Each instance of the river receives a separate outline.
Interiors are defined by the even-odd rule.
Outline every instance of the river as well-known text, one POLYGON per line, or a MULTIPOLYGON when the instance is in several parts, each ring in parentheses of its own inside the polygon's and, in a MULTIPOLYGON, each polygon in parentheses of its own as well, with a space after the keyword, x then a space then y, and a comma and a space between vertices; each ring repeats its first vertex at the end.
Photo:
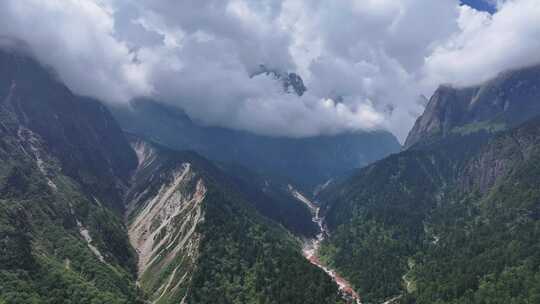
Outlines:
POLYGON ((341 276, 339 274, 336 270, 330 268, 322 264, 318 256, 318 252, 322 242, 328 237, 328 230, 324 222, 324 218, 320 214, 320 207, 307 198, 291 186, 289 186, 289 190, 294 197, 305 204, 311 212, 312 216, 312 221, 317 224, 319 232, 314 239, 310 239, 304 242, 303 253, 305 258, 318 267, 323 270, 335 281, 339 288, 341 295, 348 303, 357 304, 361 304, 360 297, 354 290, 351 284, 341 276))

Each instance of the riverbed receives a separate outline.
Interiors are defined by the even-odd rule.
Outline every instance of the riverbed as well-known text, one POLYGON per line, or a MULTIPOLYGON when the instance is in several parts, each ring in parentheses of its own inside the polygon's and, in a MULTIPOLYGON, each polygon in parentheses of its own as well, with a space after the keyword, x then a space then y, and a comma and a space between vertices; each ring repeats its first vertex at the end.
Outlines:
POLYGON ((360 297, 354 290, 351 284, 341 276, 339 274, 336 270, 330 268, 322 264, 319 258, 318 253, 321 244, 328 236, 328 230, 320 213, 320 207, 307 198, 291 186, 288 187, 294 197, 305 204, 311 212, 312 216, 312 221, 317 224, 318 229, 318 233, 315 238, 304 241, 303 253, 304 257, 310 261, 310 262, 326 272, 337 284, 341 294, 348 303, 361 304, 360 297))

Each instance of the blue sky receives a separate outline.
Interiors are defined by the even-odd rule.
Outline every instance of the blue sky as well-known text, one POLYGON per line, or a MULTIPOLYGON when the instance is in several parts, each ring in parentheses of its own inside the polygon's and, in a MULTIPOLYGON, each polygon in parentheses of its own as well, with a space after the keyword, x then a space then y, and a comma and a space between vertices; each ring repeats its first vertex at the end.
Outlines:
POLYGON ((479 10, 487 11, 491 13, 495 13, 495 9, 494 5, 485 0, 461 0, 461 2, 475 8, 479 10))

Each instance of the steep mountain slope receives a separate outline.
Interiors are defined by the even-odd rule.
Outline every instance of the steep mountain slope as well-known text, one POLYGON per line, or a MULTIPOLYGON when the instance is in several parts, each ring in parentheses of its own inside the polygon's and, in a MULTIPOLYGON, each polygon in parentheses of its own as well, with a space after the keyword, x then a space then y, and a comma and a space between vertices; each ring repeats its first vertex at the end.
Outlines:
POLYGON ((317 224, 312 221, 312 214, 305 204, 296 197, 292 191, 294 182, 283 178, 274 178, 270 176, 257 173, 245 167, 235 164, 226 164, 222 163, 218 165, 230 178, 234 184, 246 197, 249 202, 253 203, 256 209, 263 215, 283 225, 286 229, 303 238, 309 238, 313 237, 317 234, 318 230, 317 224))
POLYGON ((0 302, 15 303, 197 303, 342 303, 337 287, 327 275, 302 257, 300 242, 278 224, 260 215, 249 200, 259 195, 241 192, 242 183, 229 177, 218 168, 193 152, 178 152, 136 141, 133 149, 106 109, 98 102, 74 95, 49 71, 20 50, 2 50, 0 56, 3 70, 0 87, 0 245, 0 302), (123 210, 128 213, 128 230, 123 223, 123 210))
POLYGON ((115 121, 105 108, 97 102, 74 95, 49 72, 29 56, 14 50, 0 50, 0 158, 0 302, 13 303, 139 303, 139 297, 134 281, 136 256, 129 243, 121 215, 123 188, 128 179, 129 171, 136 166, 136 158, 115 121))
POLYGON ((53 154, 58 160, 63 173, 79 182, 87 192, 94 195, 105 204, 121 211, 122 207, 121 188, 123 182, 128 179, 130 172, 136 165, 136 158, 114 119, 102 104, 89 98, 75 96, 48 70, 20 51, 10 50, 2 50, 0 54, 0 94, 2 102, 4 126, 13 129, 17 128, 20 136, 40 138, 47 146, 47 152, 53 154))
MULTIPOLYGON (((442 129, 424 129, 431 134, 422 134, 428 140, 416 142, 411 149, 389 157, 360 170, 351 178, 343 182, 331 185, 319 195, 330 232, 330 238, 321 248, 322 259, 337 269, 354 285, 366 303, 375 303, 399 296, 395 301, 406 303, 535 303, 539 297, 540 258, 538 254, 539 200, 536 192, 540 185, 540 177, 537 171, 540 148, 540 120, 535 118, 517 127, 510 128, 532 114, 540 99, 540 91, 535 97, 536 83, 530 79, 533 68, 503 74, 499 83, 504 91, 517 83, 522 83, 521 91, 507 95, 508 106, 501 108, 498 98, 489 102, 483 94, 477 94, 481 104, 470 108, 472 112, 455 112, 456 108, 463 109, 459 98, 448 100, 445 104, 435 95, 416 126, 423 125, 435 105, 441 108, 437 111, 448 116, 435 116, 434 124, 442 129), (453 132, 458 128, 468 125, 472 121, 494 122, 505 121, 507 131, 453 132), (519 116, 511 104, 529 112, 519 116)), ((491 83, 491 90, 499 92, 499 88, 491 83)), ((415 128, 409 137, 415 139, 415 128)))
MULTIPOLYGON (((232 163, 216 163, 220 170, 225 173, 233 186, 247 198, 245 199, 254 206, 260 214, 281 224, 290 231, 299 236, 305 238, 313 237, 317 232, 317 225, 312 221, 309 209, 291 193, 290 186, 293 182, 284 178, 274 178, 274 177, 257 173, 245 167, 232 163)), ((127 135, 135 139, 139 138, 134 135, 127 135)))
POLYGON ((131 242, 139 254, 139 278, 142 288, 147 292, 154 303, 213 303, 220 301, 226 303, 340 303, 336 286, 325 273, 309 264, 300 254, 300 244, 284 230, 257 214, 251 203, 246 202, 246 197, 236 190, 237 185, 216 167, 192 152, 177 152, 153 145, 140 140, 134 140, 133 145, 139 157, 139 167, 134 177, 134 183, 127 197, 129 204, 129 229, 131 242))
POLYGON ((473 176, 465 174, 468 178, 464 184, 456 187, 461 190, 451 197, 450 204, 444 205, 434 211, 426 225, 431 232, 431 237, 437 240, 436 244, 425 247, 423 256, 417 256, 408 277, 414 284, 411 302, 424 303, 431 303, 436 299, 441 303, 537 303, 540 299, 540 190, 540 119, 536 119, 495 139, 467 164, 465 172, 477 171, 473 176))
POLYGON ((482 131, 487 132, 494 132, 517 126, 522 123, 540 113, 540 103, 537 102, 540 95, 540 65, 504 72, 492 80, 477 86, 464 88, 456 88, 449 86, 441 86, 433 95, 422 116, 418 118, 405 143, 406 149, 418 143, 428 144, 434 140, 446 137, 452 134, 465 134, 482 131))
POLYGON ((285 177, 291 179, 300 186, 311 187, 321 184, 332 178, 348 172, 352 169, 364 166, 391 153, 399 151, 400 145, 393 135, 384 131, 351 133, 332 136, 321 136, 301 139, 266 137, 245 132, 215 127, 205 127, 194 122, 182 111, 148 100, 137 100, 132 102, 130 107, 110 108, 124 130, 172 148, 182 150, 193 150, 212 160, 229 163, 236 163, 257 172, 272 176, 279 179, 285 177))
POLYGON ((322 193, 318 199, 324 203, 323 208, 328 226, 331 231, 329 241, 324 243, 320 252, 322 259, 340 271, 355 286, 357 291, 367 303, 377 303, 399 294, 401 290, 401 276, 407 271, 407 258, 415 252, 424 235, 422 223, 426 216, 426 211, 436 204, 435 198, 443 185, 447 182, 448 165, 430 154, 405 152, 378 162, 364 169, 349 180, 322 193))

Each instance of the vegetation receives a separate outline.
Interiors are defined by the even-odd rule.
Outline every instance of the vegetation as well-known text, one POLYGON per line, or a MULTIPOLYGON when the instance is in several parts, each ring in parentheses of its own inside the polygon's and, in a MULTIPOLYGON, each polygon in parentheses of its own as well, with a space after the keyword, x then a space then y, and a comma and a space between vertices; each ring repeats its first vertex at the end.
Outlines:
MULTIPOLYGON (((112 117, 100 102, 74 95, 50 72, 30 57, 0 50, 0 65, 2 72, 0 83, 0 202, 0 303, 16 304, 21 303, 143 303, 148 300, 136 284, 136 255, 130 244, 123 222, 124 208, 123 199, 132 172, 137 165, 136 155, 112 117)), ((250 195, 237 190, 240 185, 230 180, 216 167, 192 153, 168 152, 180 156, 190 155, 193 165, 201 170, 211 192, 204 202, 204 221, 198 232, 203 238, 192 284, 176 292, 173 297, 158 298, 159 303, 179 303, 189 288, 189 303, 341 303, 336 286, 329 277, 302 257, 297 240, 281 226, 261 216, 249 201, 250 195)), ((147 280, 156 285, 170 269, 163 269, 163 275, 147 280)), ((165 167, 169 160, 175 165, 176 157, 163 159, 165 167)), ((142 191, 159 189, 162 185, 155 184, 142 191)), ((308 231, 311 227, 299 225, 299 229, 308 231)), ((165 172, 149 172, 158 176, 165 172)))
POLYGON ((417 290, 413 295, 417 303, 537 303, 540 299, 540 214, 540 155, 535 153, 533 157, 515 168, 513 173, 499 181, 498 185, 488 193, 480 197, 468 197, 455 204, 438 209, 433 216, 433 227, 440 235, 440 241, 434 246, 430 246, 415 258, 418 262, 411 272, 417 283, 417 290))
POLYGON ((193 279, 192 290, 188 299, 188 303, 329 303, 342 303, 336 286, 323 271, 313 266, 301 256, 299 245, 287 232, 260 216, 240 197, 222 188, 218 192, 214 186, 210 189, 205 202, 205 220, 200 230, 203 235, 198 266, 193 279))
POLYGON ((505 130, 507 127, 503 122, 498 122, 482 121, 484 122, 476 122, 457 127, 453 128, 451 132, 460 134, 467 135, 483 131, 486 131, 490 133, 496 133, 505 130))
MULTIPOLYGON (((108 245, 118 241, 114 233, 109 236, 110 241, 99 237, 98 229, 105 231, 116 231, 117 235, 126 238, 123 230, 113 230, 122 226, 120 219, 109 211, 87 201, 76 191, 65 177, 54 179, 59 189, 53 192, 36 169, 27 164, 13 168, 0 186, 0 270, 0 299, 8 303, 136 303, 138 296, 133 280, 133 253, 126 247, 122 248, 123 254, 115 257, 114 252, 121 250, 108 245), (94 244, 105 255, 106 263, 102 263, 90 249, 80 234, 74 219, 78 218, 89 227, 94 238, 94 244), (79 213, 80 206, 86 206, 86 215, 79 213), (16 189, 26 189, 22 193, 16 189), (73 206, 73 215, 69 210, 73 206)), ((121 247, 125 242, 120 241, 114 246, 121 247)))
MULTIPOLYGON (((45 144, 40 136, 19 123, 17 116, 21 113, 12 110, 9 99, 0 106, 0 303, 139 303, 140 296, 134 283, 135 255, 128 243, 127 236, 121 217, 106 207, 100 205, 96 199, 89 195, 86 188, 74 178, 63 174, 65 167, 58 155, 82 153, 73 149, 73 145, 55 144, 63 151, 53 155, 54 146, 45 144), (80 231, 82 226, 92 239, 89 245, 80 231), (88 245, 94 246, 103 256, 103 263, 88 245)), ((51 114, 51 109, 42 109, 41 115, 51 114)), ((79 138, 87 138, 80 130, 79 138)), ((41 103, 42 108, 47 106, 48 101, 41 103)), ((82 158, 88 156, 77 155, 82 158)))
MULTIPOLYGON (((540 120, 535 120, 486 142, 503 125, 465 124, 444 136, 444 140, 432 139, 361 170, 349 180, 329 187, 320 197, 331 234, 321 249, 322 260, 337 269, 353 284, 365 303, 375 303, 399 296, 402 303, 447 304, 540 303, 540 120)), ((37 303, 144 303, 146 299, 136 284, 136 259, 123 223, 122 189, 136 163, 135 156, 118 127, 100 104, 90 99, 77 97, 32 59, 0 53, 0 65, 5 75, 0 82, 0 181, 0 304, 37 303)), ((318 303, 343 303, 336 286, 327 275, 302 257, 298 240, 273 220, 301 235, 312 235, 314 227, 310 221, 294 221, 296 216, 308 218, 304 207, 297 202, 290 207, 280 184, 269 192, 259 190, 267 178, 229 168, 237 179, 230 179, 221 170, 194 154, 168 151, 176 156, 162 160, 164 165, 177 165, 178 157, 188 157, 204 178, 208 191, 203 203, 204 219, 197 228, 200 245, 194 263, 183 261, 178 254, 170 265, 180 265, 180 272, 193 271, 191 280, 170 295, 157 298, 158 304, 177 303, 185 298, 190 304, 215 303, 231 304, 318 303)), ((307 158, 322 170, 309 177, 304 169, 307 163, 298 162, 296 145, 284 156, 277 152, 286 140, 265 138, 266 145, 254 145, 263 152, 253 154, 278 156, 281 166, 309 184, 328 178, 327 165, 336 163, 316 149, 307 149, 314 153, 307 158)), ((143 277, 143 287, 155 294, 173 268, 166 268, 156 277, 143 277)), ((218 145, 205 152, 222 154, 223 135, 211 129, 208 140, 218 145)), ((322 138, 330 152, 344 139, 359 138, 350 134, 340 138, 322 138)), ((161 187, 159 180, 150 187, 143 183, 143 196, 161 187)), ((514 121, 526 120, 535 111, 516 111, 511 115, 522 115, 514 121)), ((338 148, 337 158, 356 150, 354 146, 338 148)), ((343 162, 345 168, 362 160, 352 157, 343 162)), ((320 142, 307 140, 302 145, 319 146, 320 142)), ((258 157, 247 161, 248 166, 261 162, 258 157)), ((380 152, 372 151, 367 159, 373 159, 380 152)), ((235 134, 240 141, 251 135, 235 134)), ((394 149, 391 138, 385 151, 394 149)), ((269 162, 261 168, 277 169, 269 162)), ((148 172, 158 177, 164 171, 148 172)), ((257 144, 261 138, 247 139, 257 144)), ((378 134, 365 135, 374 140, 378 134)), ((236 153, 231 158, 246 156, 236 153)), ((208 132, 193 125, 200 132, 208 132)), ((332 173, 343 172, 343 167, 332 173)))
POLYGON ((322 244, 321 253, 323 259, 338 269, 355 287, 364 301, 381 301, 400 293, 402 289, 401 278, 407 268, 407 257, 414 253, 418 248, 424 233, 422 223, 426 216, 424 210, 431 206, 433 198, 444 183, 449 170, 441 156, 423 152, 404 152, 376 163, 362 170, 354 177, 336 189, 330 189, 320 197, 325 204, 327 222, 331 231, 331 237, 322 244))
POLYGON ((328 221, 333 231, 329 240, 321 247, 324 259, 335 266, 354 284, 366 303, 375 303, 400 295, 403 303, 538 303, 540 270, 540 164, 540 119, 498 136, 486 144, 479 140, 475 145, 467 138, 455 137, 444 143, 426 148, 407 151, 388 158, 363 170, 350 180, 323 194, 328 221))
POLYGON ((313 222, 311 213, 305 204, 292 196, 289 187, 293 182, 283 178, 272 177, 256 173, 246 168, 239 165, 229 164, 225 164, 221 166, 226 173, 230 176, 235 187, 246 196, 247 200, 252 203, 259 213, 281 224, 288 230, 299 236, 311 238, 315 237, 318 231, 317 225, 313 222))

